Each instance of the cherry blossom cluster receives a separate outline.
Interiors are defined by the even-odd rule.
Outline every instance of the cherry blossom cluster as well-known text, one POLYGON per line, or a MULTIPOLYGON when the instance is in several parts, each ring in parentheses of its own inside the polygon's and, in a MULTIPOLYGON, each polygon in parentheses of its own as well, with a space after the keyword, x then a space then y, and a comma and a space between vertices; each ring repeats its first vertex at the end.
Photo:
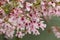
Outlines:
POLYGON ((10 0, 0 0, 0 6, 3 5, 10 2, 8 1, 10 0))
MULTIPOLYGON (((0 9, 0 34, 4 34, 6 38, 13 38, 15 36, 19 38, 23 38, 22 37, 26 35, 24 34, 28 34, 39 35, 40 33, 38 30, 40 27, 43 31, 45 27, 46 29, 46 24, 44 24, 44 22, 41 17, 40 13, 37 11, 35 7, 31 7, 33 6, 33 4, 28 2, 24 2, 23 0, 21 2, 21 0, 17 3, 20 5, 12 9, 9 13, 10 14, 6 14, 4 10, 1 8, 0 9), (16 32, 16 33, 15 34, 15 32, 16 32)), ((10 2, 9 4, 11 4, 10 2)))
POLYGON ((59 4, 60 1, 58 0, 54 0, 50 1, 46 0, 41 1, 41 5, 40 3, 41 7, 41 11, 44 16, 50 16, 51 17, 52 15, 56 16, 54 15, 60 16, 60 2, 59 4))
MULTIPOLYGON (((27 34, 39 35, 41 33, 38 31, 40 28, 43 30, 46 28, 46 24, 44 23, 44 18, 43 17, 51 17, 53 14, 54 16, 57 15, 57 16, 60 16, 60 6, 59 3, 60 1, 59 0, 56 0, 54 1, 54 0, 51 1, 47 1, 47 0, 40 0, 40 3, 37 2, 37 0, 33 0, 33 3, 32 0, 0 0, 0 34, 4 34, 6 38, 13 38, 15 36, 19 38, 21 38, 27 34), (4 9, 4 6, 7 4, 8 5, 12 6, 9 9, 10 11, 9 12, 4 9), (37 3, 37 5, 40 5, 38 7, 35 7, 37 3), (8 12, 7 14, 6 12, 8 12), (6 12, 5 12, 6 11, 6 12)), ((8 8, 7 8, 8 9, 8 8)))
POLYGON ((54 26, 53 25, 52 30, 53 32, 57 38, 60 38, 60 27, 54 26))

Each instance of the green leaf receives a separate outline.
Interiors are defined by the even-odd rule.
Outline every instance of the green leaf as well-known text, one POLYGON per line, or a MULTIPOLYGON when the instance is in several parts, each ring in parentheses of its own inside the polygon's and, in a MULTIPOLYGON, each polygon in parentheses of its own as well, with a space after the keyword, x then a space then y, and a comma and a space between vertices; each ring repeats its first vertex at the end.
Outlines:
POLYGON ((5 9, 4 10, 6 14, 9 14, 10 10, 10 6, 11 5, 7 4, 1 8, 5 9))

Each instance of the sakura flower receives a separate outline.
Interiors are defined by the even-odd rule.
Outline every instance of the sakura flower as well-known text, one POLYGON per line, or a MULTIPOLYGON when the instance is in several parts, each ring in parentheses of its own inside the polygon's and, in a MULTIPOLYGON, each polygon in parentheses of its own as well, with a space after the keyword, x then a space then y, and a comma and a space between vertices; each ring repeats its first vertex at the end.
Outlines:
POLYGON ((53 26, 52 29, 53 32, 57 38, 60 38, 60 31, 59 30, 60 28, 58 27, 53 26))
POLYGON ((56 6, 56 15, 59 16, 60 16, 60 6, 56 6))
POLYGON ((32 4, 31 4, 27 2, 26 3, 26 10, 29 11, 30 11, 30 6, 34 5, 32 4))
POLYGON ((24 35, 25 37, 25 34, 21 32, 19 32, 15 35, 19 37, 17 38, 23 38, 24 35))
POLYGON ((15 28, 16 27, 14 27, 10 24, 8 23, 3 24, 5 25, 5 30, 4 28, 6 37, 10 37, 13 38, 13 37, 15 30, 14 32, 15 28))
POLYGON ((1 7, 0 10, 0 18, 3 18, 5 15, 5 13, 3 9, 1 7))
MULTIPOLYGON (((16 1, 14 0, 12 3, 12 0, 10 1, 10 0, 5 0, 4 1, 2 0, 0 1, 1 4, 3 4, 0 9, 0 33, 5 35, 6 38, 13 38, 15 36, 19 38, 23 38, 23 36, 25 36, 26 34, 40 35, 40 32, 37 30, 42 29, 42 31, 44 31, 47 25, 44 23, 44 18, 50 18, 51 16, 60 16, 60 6, 56 4, 56 0, 54 1, 41 0, 41 4, 38 4, 40 9, 37 8, 37 7, 34 6, 34 2, 31 2, 32 0, 16 0, 16 1), (11 5, 11 7, 10 7, 11 9, 9 9, 10 11, 8 12, 8 14, 6 14, 6 12, 3 10, 3 8, 2 9, 3 5, 6 5, 7 1, 9 4, 8 5, 11 5), (17 6, 12 6, 16 4, 13 4, 13 2, 16 2, 17 6), (30 1, 30 2, 29 1, 30 1), (16 33, 15 33, 16 32, 16 33)), ((60 38, 60 32, 58 31, 58 29, 56 29, 56 27, 52 27, 54 35, 55 34, 55 36, 57 36, 57 38, 60 38)), ((58 2, 59 0, 57 0, 58 2)), ((33 0, 34 1, 34 0, 33 0)))
POLYGON ((60 2, 60 0, 56 0, 56 2, 60 2))

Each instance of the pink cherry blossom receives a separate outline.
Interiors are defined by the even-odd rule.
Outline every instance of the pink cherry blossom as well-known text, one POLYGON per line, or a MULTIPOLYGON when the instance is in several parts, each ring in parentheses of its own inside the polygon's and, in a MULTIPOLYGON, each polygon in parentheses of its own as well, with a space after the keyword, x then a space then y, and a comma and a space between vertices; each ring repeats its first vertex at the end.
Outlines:
POLYGON ((60 36, 59 27, 57 27, 53 26, 52 29, 53 32, 57 38, 60 38, 60 36))
POLYGON ((38 31, 39 28, 41 28, 42 30, 44 30, 44 28, 46 28, 46 24, 43 23, 43 21, 41 20, 40 13, 37 10, 37 9, 32 7, 33 4, 29 3, 29 2, 26 2, 26 5, 22 3, 23 4, 23 7, 22 8, 17 7, 12 9, 8 15, 4 12, 3 8, 2 10, 0 8, 1 12, 0 12, 4 17, 0 18, 0 27, 1 27, 0 32, 1 32, 6 35, 5 36, 6 38, 13 38, 16 29, 16 34, 15 34, 18 38, 21 38, 24 36, 28 33, 28 34, 32 34, 33 33, 33 35, 39 35, 41 33, 38 31), (28 12, 28 13, 27 13, 28 12), (9 15, 9 16, 8 16, 9 15))
MULTIPOLYGON (((0 0, 0 5, 1 7, 0 7, 0 34, 4 34, 6 38, 13 38, 15 36, 19 38, 23 38, 23 36, 25 36, 26 34, 40 35, 40 32, 37 30, 42 29, 43 32, 45 29, 47 25, 44 23, 45 20, 43 19, 48 17, 49 18, 53 16, 58 16, 59 17, 60 16, 60 6, 55 3, 60 1, 59 0, 55 0, 55 1, 52 0, 52 1, 42 0, 40 1, 40 4, 38 4, 40 6, 38 7, 34 5, 34 2, 28 2, 33 0, 29 0, 27 1, 27 0, 16 0, 16 1, 12 1, 12 0, 0 0), (3 10, 6 8, 4 7, 7 4, 11 6, 9 8, 7 7, 8 11, 3 10), (16 5, 14 4, 16 2, 16 5), (15 2, 13 3, 13 2, 15 2), (10 8, 12 8, 10 9, 10 8), (9 12, 8 11, 9 11, 9 12), (7 12, 8 12, 8 13, 7 12)), ((56 27, 52 27, 53 31, 56 37, 57 36, 57 38, 60 38, 60 32, 58 32, 58 30, 56 29, 56 27)), ((35 2, 37 1, 35 0, 35 2)), ((33 1, 34 1, 34 0, 33 1)))

